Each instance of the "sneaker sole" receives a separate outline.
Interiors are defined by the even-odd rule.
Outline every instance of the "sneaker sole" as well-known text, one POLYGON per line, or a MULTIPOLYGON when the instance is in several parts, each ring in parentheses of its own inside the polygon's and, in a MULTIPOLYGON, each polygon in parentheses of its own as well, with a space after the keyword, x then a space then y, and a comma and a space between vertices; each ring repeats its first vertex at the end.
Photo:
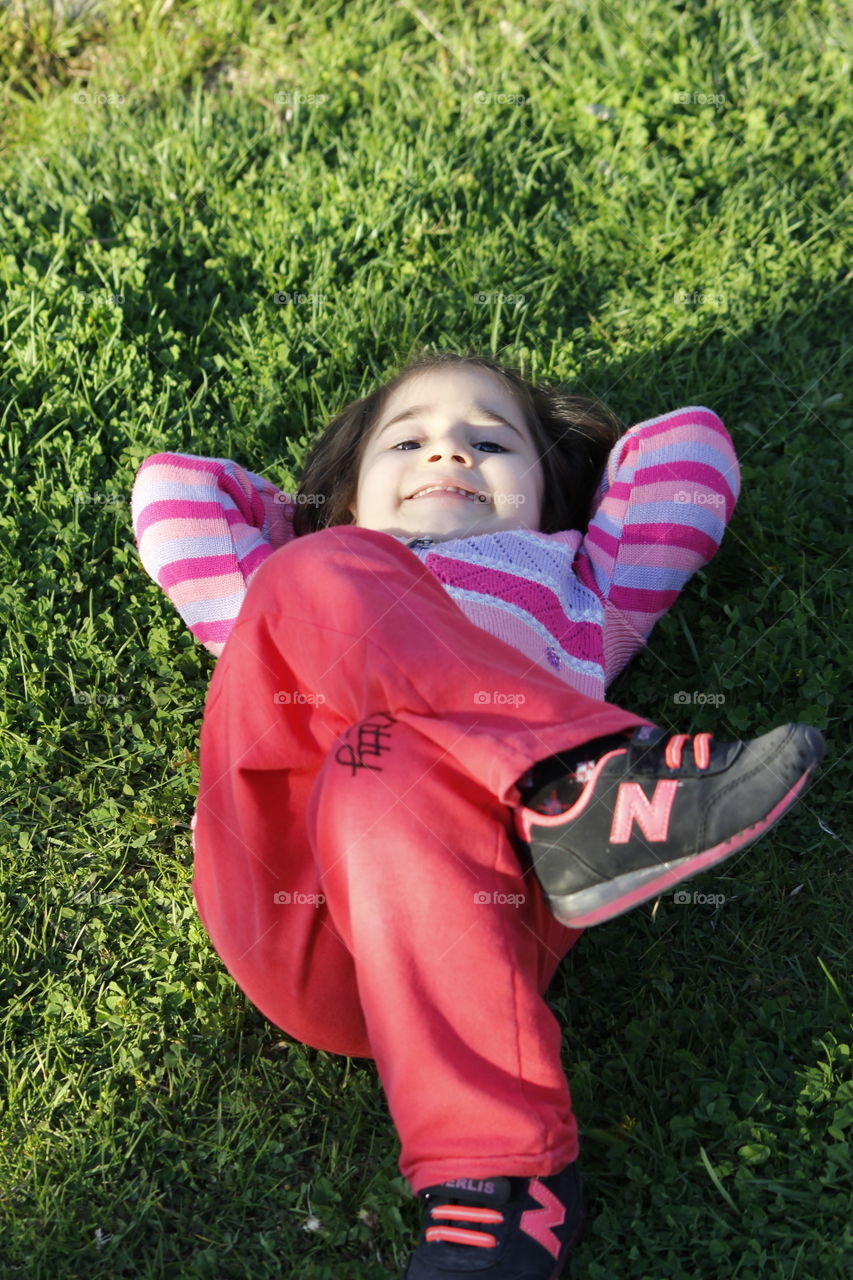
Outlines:
POLYGON ((775 826, 808 787, 824 754, 820 748, 814 761, 796 783, 763 820, 747 828, 728 840, 698 854, 620 877, 571 895, 553 896, 543 890, 551 912, 566 928, 586 928, 608 921, 660 895, 666 888, 690 878, 753 844, 775 826))

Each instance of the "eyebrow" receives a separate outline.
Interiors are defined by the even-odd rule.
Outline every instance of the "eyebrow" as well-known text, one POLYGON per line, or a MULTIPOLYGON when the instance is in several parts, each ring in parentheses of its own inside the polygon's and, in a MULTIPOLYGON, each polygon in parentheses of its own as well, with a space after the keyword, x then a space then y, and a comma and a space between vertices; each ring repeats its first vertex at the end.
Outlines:
MULTIPOLYGON (((392 418, 383 426, 377 434, 377 439, 385 433, 390 427, 403 420, 409 420, 416 417, 424 411, 429 411, 434 407, 429 405, 421 405, 411 407, 392 418)), ((476 414, 489 419, 496 425, 503 425, 516 433, 522 440, 526 439, 515 425, 496 413, 486 408, 479 406, 473 406, 476 414)))

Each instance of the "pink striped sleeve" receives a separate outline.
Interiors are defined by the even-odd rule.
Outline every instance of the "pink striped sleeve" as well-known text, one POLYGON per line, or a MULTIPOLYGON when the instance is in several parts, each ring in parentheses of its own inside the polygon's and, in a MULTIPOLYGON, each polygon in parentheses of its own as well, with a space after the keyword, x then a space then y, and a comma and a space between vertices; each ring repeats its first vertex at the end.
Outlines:
MULTIPOLYGON (((733 443, 721 419, 705 406, 689 406, 632 426, 612 450, 587 532, 580 547, 576 567, 577 576, 605 601, 605 652, 624 667, 628 650, 636 653, 692 575, 715 555, 739 494, 740 475, 733 443)), ((608 669, 608 684, 617 672, 608 669)))
POLYGON ((293 538, 294 501, 267 480, 226 459, 209 459, 191 455, 162 453, 147 458, 137 471, 131 497, 132 520, 137 549, 144 568, 164 591, 198 641, 217 657, 221 654, 254 573, 275 549, 293 538))

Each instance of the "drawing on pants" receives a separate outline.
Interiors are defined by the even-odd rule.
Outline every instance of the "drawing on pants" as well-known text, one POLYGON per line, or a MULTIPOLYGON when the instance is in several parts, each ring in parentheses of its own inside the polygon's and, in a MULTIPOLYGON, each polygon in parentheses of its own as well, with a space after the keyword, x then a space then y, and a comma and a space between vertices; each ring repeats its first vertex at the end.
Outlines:
POLYGON ((354 777, 357 769, 364 768, 381 772, 381 765, 366 763, 364 757, 378 757, 383 752, 391 750, 390 743, 381 740, 390 737, 389 726, 397 721, 386 712, 377 712, 346 731, 345 737, 349 738, 354 729, 357 730, 357 741, 355 746, 349 743, 339 748, 335 756, 337 762, 350 767, 354 777))

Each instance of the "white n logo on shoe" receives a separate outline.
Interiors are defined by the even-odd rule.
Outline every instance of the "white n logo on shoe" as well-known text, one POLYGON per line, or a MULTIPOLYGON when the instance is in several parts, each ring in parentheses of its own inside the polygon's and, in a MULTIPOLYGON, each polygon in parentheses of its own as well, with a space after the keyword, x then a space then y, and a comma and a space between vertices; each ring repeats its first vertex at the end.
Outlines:
POLYGON ((653 796, 648 799, 638 782, 620 784, 609 837, 610 843, 626 843, 630 840, 634 821, 648 841, 666 841, 671 810, 679 783, 673 780, 662 780, 657 783, 653 796))

